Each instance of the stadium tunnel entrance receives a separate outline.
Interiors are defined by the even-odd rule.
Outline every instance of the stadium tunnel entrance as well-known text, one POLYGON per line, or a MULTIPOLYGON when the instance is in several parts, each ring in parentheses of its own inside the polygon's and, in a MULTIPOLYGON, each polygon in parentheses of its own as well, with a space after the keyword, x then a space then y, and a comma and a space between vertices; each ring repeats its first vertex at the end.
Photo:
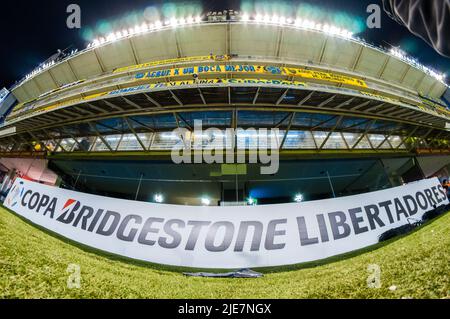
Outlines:
POLYGON ((400 157, 396 158, 365 158, 282 160, 278 173, 271 175, 260 175, 260 165, 254 164, 186 164, 176 165, 169 161, 129 160, 96 160, 58 159, 50 161, 49 168, 59 175, 58 183, 60 187, 88 193, 133 200, 195 206, 208 205, 238 205, 271 204, 314 200, 359 194, 397 186, 426 177, 415 157, 400 157))

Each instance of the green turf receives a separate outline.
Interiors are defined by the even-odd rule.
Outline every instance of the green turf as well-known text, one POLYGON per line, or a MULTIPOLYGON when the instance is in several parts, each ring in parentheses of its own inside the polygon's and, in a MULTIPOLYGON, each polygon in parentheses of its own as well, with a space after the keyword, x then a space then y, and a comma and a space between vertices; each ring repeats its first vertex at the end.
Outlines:
POLYGON ((0 298, 450 298, 450 212, 444 215, 407 236, 358 252, 320 262, 275 269, 264 269, 265 277, 260 279, 213 279, 184 277, 178 269, 129 261, 97 253, 86 248, 69 242, 34 227, 0 206, 0 298), (72 263, 81 265, 81 289, 67 289, 67 266, 72 263), (381 288, 367 288, 368 264, 378 264, 381 268, 381 288), (395 290, 389 290, 390 286, 396 286, 395 290))

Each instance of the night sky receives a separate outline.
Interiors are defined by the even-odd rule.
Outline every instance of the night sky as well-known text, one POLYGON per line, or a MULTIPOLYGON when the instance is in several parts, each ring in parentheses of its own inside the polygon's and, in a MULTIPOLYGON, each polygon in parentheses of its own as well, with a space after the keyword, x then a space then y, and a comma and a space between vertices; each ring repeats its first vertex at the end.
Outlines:
MULTIPOLYGON (((126 14, 132 12, 142 13, 147 7, 161 8, 168 5, 168 1, 123 0, 59 0, 31 1, 15 0, 2 3, 1 8, 0 26, 2 43, 0 47, 0 87, 9 87, 58 50, 70 47, 83 49, 87 43, 92 30, 96 35, 101 30, 100 21, 119 23, 126 14), (66 7, 72 3, 80 4, 82 12, 82 30, 68 29, 66 25, 67 14, 66 7)), ((368 41, 382 46, 399 45, 406 51, 417 58, 425 65, 434 67, 450 76, 450 59, 441 56, 420 39, 409 33, 407 29, 399 25, 388 17, 383 12, 381 29, 367 29, 357 35, 368 41)), ((297 7, 300 3, 313 5, 329 12, 357 18, 364 22, 367 16, 366 9, 369 4, 381 2, 381 0, 312 0, 308 1, 284 1, 285 6, 297 7)), ((238 1, 211 0, 196 2, 203 11, 230 9, 240 10, 244 3, 253 3, 246 0, 238 1)), ((172 1, 172 8, 193 4, 192 2, 180 1, 172 1)), ((270 5, 273 1, 257 2, 270 5)), ((118 26, 114 30, 121 30, 118 26)))

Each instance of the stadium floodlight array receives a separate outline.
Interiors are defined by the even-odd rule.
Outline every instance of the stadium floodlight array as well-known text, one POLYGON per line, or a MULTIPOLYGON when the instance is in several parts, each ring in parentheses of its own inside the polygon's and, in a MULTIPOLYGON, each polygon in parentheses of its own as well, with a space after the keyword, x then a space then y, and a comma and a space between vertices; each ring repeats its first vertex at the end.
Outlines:
POLYGON ((51 62, 43 64, 39 67, 35 69, 31 72, 28 74, 27 74, 25 78, 28 79, 40 73, 46 69, 47 69, 55 64, 55 61, 51 61, 51 62))
POLYGON ((189 25, 196 24, 202 22, 202 17, 198 16, 194 17, 190 16, 191 17, 177 19, 175 18, 170 19, 163 22, 159 20, 153 23, 144 23, 140 25, 136 25, 134 28, 124 29, 121 31, 109 33, 106 37, 101 37, 97 38, 92 42, 88 44, 87 48, 94 48, 104 44, 114 42, 123 38, 130 37, 136 35, 145 33, 150 31, 154 31, 162 29, 164 27, 171 27, 175 28, 179 26, 189 25))
POLYGON ((273 15, 274 16, 257 14, 252 19, 249 14, 244 13, 241 17, 241 21, 246 22, 253 22, 261 24, 267 24, 287 26, 291 26, 302 29, 318 31, 325 33, 329 35, 339 36, 348 39, 353 38, 353 34, 351 31, 341 28, 327 24, 315 23, 317 22, 307 19, 300 19, 302 18, 295 19, 288 17, 273 15))
MULTIPOLYGON (((354 34, 351 31, 328 24, 318 23, 312 20, 299 18, 295 19, 288 17, 273 15, 274 16, 257 14, 253 18, 247 13, 242 13, 240 20, 243 22, 253 22, 257 23, 287 26, 292 26, 299 29, 310 30, 321 32, 331 36, 341 37, 346 39, 350 39, 364 45, 367 45, 363 40, 354 38, 354 34)), ((94 47, 107 43, 126 36, 160 29, 164 26, 178 27, 187 24, 199 23, 202 22, 202 18, 198 16, 195 18, 192 17, 186 18, 166 20, 163 24, 159 21, 153 24, 147 25, 145 24, 141 27, 136 27, 135 29, 131 29, 128 34, 123 32, 118 34, 118 37, 102 38, 97 39, 88 45, 88 49, 94 47)), ((445 74, 437 72, 423 65, 413 58, 407 56, 406 53, 398 49, 391 49, 390 54, 398 58, 404 62, 417 68, 423 71, 444 84, 445 84, 445 74)))
MULTIPOLYGON (((277 16, 263 15, 258 14, 252 19, 248 14, 244 13, 241 18, 241 21, 245 22, 249 22, 253 21, 257 23, 284 25, 292 25, 297 28, 322 32, 328 35, 342 37, 347 39, 351 39, 362 44, 366 43, 359 39, 355 39, 354 35, 351 31, 327 24, 323 24, 307 19, 298 19, 294 20, 291 18, 281 17, 277 16)), ((421 64, 415 59, 407 56, 407 54, 399 49, 395 48, 392 48, 389 53, 406 63, 415 67, 423 71, 444 84, 445 84, 445 74, 439 73, 421 64)))
POLYGON ((436 79, 442 83, 445 84, 445 74, 437 72, 421 64, 414 58, 408 56, 405 52, 398 48, 392 48, 389 52, 391 55, 423 71, 436 79))
MULTIPOLYGON (((25 76, 25 80, 27 80, 39 74, 45 70, 55 65, 57 61, 53 60, 52 61, 46 62, 41 64, 41 65, 25 76)), ((65 58, 68 58, 78 53, 78 49, 75 49, 71 51, 71 53, 65 58)))
MULTIPOLYGON (((354 37, 351 31, 333 26, 327 24, 323 25, 307 19, 299 19, 295 20, 291 18, 276 15, 272 16, 267 15, 263 16, 258 14, 253 19, 247 14, 245 13, 241 15, 241 21, 248 22, 252 21, 258 23, 284 25, 290 25, 299 28, 311 30, 320 31, 330 35, 338 36, 349 39, 354 37)), ((175 28, 180 26, 201 23, 203 20, 201 16, 193 17, 192 17, 178 19, 174 18, 167 20, 162 23, 160 20, 150 24, 144 23, 133 28, 111 33, 105 37, 101 37, 88 44, 87 48, 94 48, 107 43, 113 42, 126 37, 161 29, 163 27, 171 27, 175 28)))

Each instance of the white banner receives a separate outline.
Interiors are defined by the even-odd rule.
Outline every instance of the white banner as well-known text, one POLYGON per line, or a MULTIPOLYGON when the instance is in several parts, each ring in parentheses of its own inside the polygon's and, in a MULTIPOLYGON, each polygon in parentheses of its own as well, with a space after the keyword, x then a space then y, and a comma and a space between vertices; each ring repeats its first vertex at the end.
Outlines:
POLYGON ((101 250, 139 260, 162 264, 200 268, 219 268, 230 269, 287 265, 317 260, 359 249, 377 243, 379 235, 391 229, 408 223, 408 218, 420 219, 425 212, 449 202, 439 180, 435 178, 412 183, 404 186, 354 196, 300 203, 260 206, 236 207, 199 207, 156 204, 103 197, 66 190, 17 179, 5 202, 5 206, 34 223, 72 240, 101 250))

